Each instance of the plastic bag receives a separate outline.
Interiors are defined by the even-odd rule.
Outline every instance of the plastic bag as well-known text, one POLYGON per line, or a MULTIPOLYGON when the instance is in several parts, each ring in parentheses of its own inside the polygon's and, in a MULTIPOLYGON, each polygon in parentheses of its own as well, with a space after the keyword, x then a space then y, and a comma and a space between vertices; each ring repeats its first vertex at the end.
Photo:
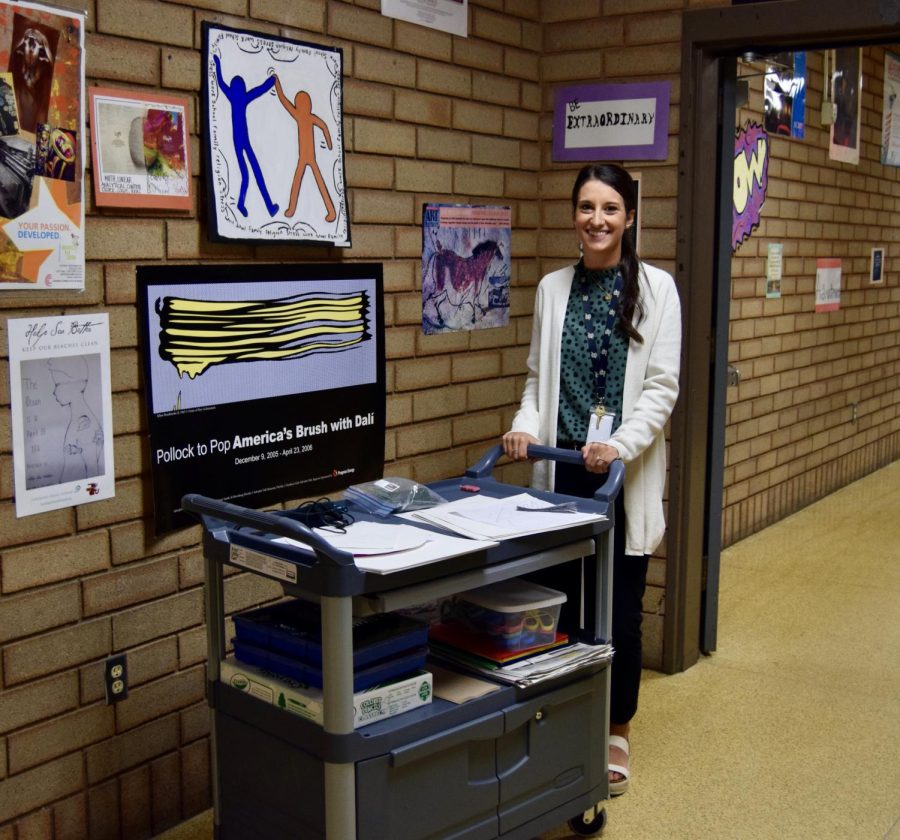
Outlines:
POLYGON ((448 501, 425 485, 406 478, 389 476, 378 480, 352 485, 345 490, 343 497, 369 512, 381 516, 386 516, 390 514, 428 508, 448 501))

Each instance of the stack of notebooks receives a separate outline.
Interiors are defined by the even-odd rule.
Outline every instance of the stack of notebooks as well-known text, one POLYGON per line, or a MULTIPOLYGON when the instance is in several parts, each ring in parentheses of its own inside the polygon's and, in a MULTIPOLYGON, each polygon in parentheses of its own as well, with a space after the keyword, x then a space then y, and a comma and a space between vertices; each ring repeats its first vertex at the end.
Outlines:
MULTIPOLYGON (((238 660, 313 687, 321 688, 323 683, 320 611, 318 605, 300 600, 293 600, 239 614, 234 617, 236 635, 233 641, 235 656, 238 660)), ((353 619, 353 640, 354 692, 388 681, 403 678, 424 668, 427 650, 428 628, 426 624, 398 614, 388 613, 353 619)))
POLYGON ((451 619, 432 625, 429 634, 430 651, 434 658, 476 674, 523 687, 549 680, 592 665, 612 661, 613 649, 610 644, 591 645, 579 642, 571 643, 565 633, 557 632, 554 641, 545 644, 513 651, 482 634, 470 630, 463 624, 451 619))
POLYGON ((492 671, 503 666, 515 663, 541 653, 561 647, 568 643, 568 635, 558 631, 552 640, 532 646, 519 649, 512 649, 484 633, 470 629, 463 623, 454 619, 446 619, 431 626, 429 633, 430 650, 444 660, 455 660, 486 671, 492 671))

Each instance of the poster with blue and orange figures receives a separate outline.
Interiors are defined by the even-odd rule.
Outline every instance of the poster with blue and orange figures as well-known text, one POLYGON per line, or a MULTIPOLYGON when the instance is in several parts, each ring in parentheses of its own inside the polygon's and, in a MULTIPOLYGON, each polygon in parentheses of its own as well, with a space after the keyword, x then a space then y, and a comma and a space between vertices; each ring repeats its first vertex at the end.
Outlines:
POLYGON ((210 239, 217 241, 312 243, 349 247, 350 233, 345 192, 342 116, 342 50, 206 23, 203 28, 205 131, 210 239))
POLYGON ((84 14, 26 2, 0 2, 0 226, 0 289, 84 289, 84 255, 83 145, 84 137, 84 14))

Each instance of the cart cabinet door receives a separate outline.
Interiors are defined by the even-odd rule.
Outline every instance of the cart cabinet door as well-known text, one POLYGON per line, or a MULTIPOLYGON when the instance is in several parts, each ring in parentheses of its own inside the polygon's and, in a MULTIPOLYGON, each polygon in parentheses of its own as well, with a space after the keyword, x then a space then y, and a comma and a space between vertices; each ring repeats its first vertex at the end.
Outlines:
MULTIPOLYGON (((500 786, 499 818, 501 835, 589 793, 596 792, 596 801, 606 798, 606 756, 603 749, 604 739, 607 670, 590 677, 507 708, 505 734, 497 741, 497 757, 500 786)), ((567 818, 573 817, 585 807, 576 803, 567 818)))
POLYGON ((495 741, 503 733, 503 712, 497 712, 427 738, 410 743, 384 755, 357 763, 357 839, 363 840, 487 840, 497 837, 497 813, 499 783, 496 776, 495 741))
MULTIPOLYGON (((324 814, 324 779, 322 762, 287 742, 225 714, 217 713, 215 723, 217 761, 214 775, 218 788, 218 827, 217 840, 271 840, 292 838, 314 840, 325 837, 324 814)), ((271 706, 273 716, 285 714, 271 706)))

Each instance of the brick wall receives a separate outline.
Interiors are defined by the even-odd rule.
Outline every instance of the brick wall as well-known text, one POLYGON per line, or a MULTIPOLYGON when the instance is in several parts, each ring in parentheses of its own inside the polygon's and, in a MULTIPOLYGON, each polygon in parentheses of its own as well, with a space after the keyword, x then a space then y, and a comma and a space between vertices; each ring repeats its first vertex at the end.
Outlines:
MULTIPOLYGON (((462 39, 381 17, 379 0, 328 2, 324 0, 65 0, 73 8, 88 8, 87 81, 191 96, 195 194, 202 194, 199 133, 200 23, 209 20, 344 48, 346 163, 354 247, 338 254, 322 248, 229 245, 207 243, 203 208, 180 216, 95 209, 88 176, 87 281, 84 294, 0 292, 0 610, 0 839, 147 837, 209 806, 208 714, 204 699, 203 574, 197 527, 156 539, 152 535, 149 472, 136 334, 134 268, 143 263, 354 260, 384 262, 388 389, 387 472, 427 481, 459 473, 508 427, 522 386, 534 288, 542 274, 575 259, 569 195, 574 167, 550 160, 551 101, 555 86, 586 81, 671 80, 670 127, 678 125, 681 10, 700 5, 727 5, 726 0, 470 0, 470 38, 462 39), (115 499, 19 520, 14 513, 5 320, 35 312, 107 311, 111 320, 117 486, 115 499), (513 283, 509 327, 425 338, 420 329, 420 206, 427 201, 511 204, 513 211, 513 283), (108 708, 103 700, 102 661, 113 652, 127 653, 131 686, 129 700, 108 708)), ((866 296, 854 321, 841 321, 850 311, 814 318, 796 366, 810 403, 828 402, 833 381, 856 373, 861 415, 848 462, 866 470, 889 454, 881 428, 896 384, 886 366, 898 320, 889 273, 898 253, 890 250, 887 289, 872 293, 858 286, 865 267, 853 267, 857 293, 866 296), (858 345, 859 364, 879 371, 841 370, 843 356, 828 356, 835 341, 858 345), (863 329, 864 336, 851 338, 838 328, 863 329)), ((730 403, 727 517, 737 521, 784 492, 799 497, 803 480, 824 492, 835 469, 822 451, 815 461, 801 439, 790 444, 807 461, 764 479, 765 455, 733 431, 743 420, 757 420, 754 438, 769 431, 765 399, 780 399, 779 391, 754 394, 751 383, 782 371, 785 346, 774 352, 758 343, 739 347, 746 385, 730 403), (752 479, 737 469, 752 460, 752 479)), ((669 271, 675 262, 676 137, 671 135, 667 161, 633 165, 642 174, 642 256, 669 271)), ((735 296, 735 338, 772 320, 758 294, 761 231, 738 254, 734 288, 757 290, 735 296)), ((665 558, 655 558, 645 602, 647 665, 660 662, 665 558)), ((226 582, 227 609, 232 612, 275 597, 274 588, 251 576, 232 573, 226 582)), ((812 144, 775 143, 775 161, 806 153, 794 188, 815 183, 844 191, 842 182, 811 181, 803 167, 828 168, 812 144)), ((810 271, 791 262, 811 255, 778 231, 803 298, 785 290, 781 306, 806 306, 810 271)), ((881 190, 879 169, 838 167, 842 179, 866 176, 856 197, 881 190)), ((880 113, 880 91, 866 91, 870 122, 880 113)), ((875 214, 894 213, 895 179, 875 214)), ((501 472, 510 481, 525 482, 526 470, 518 466, 501 472)), ((806 236, 831 239, 843 234, 830 228, 806 236)), ((845 196, 830 203, 839 222, 845 196)), ((767 214, 786 197, 771 193, 767 214)), ((785 309, 799 320, 809 310, 785 309)), ((887 229, 884 245, 896 248, 887 229)))
MULTIPOLYGON (((864 48, 859 166, 828 160, 829 132, 820 122, 823 85, 823 53, 809 52, 805 139, 770 138, 769 184, 760 227, 738 248, 733 259, 729 361, 741 371, 741 386, 728 389, 723 537, 725 545, 746 536, 900 456, 900 235, 896 223, 900 204, 900 168, 880 164, 884 59, 885 47, 864 48), (815 313, 816 259, 835 256, 842 260, 841 302, 839 311, 815 313), (770 242, 784 244, 784 274, 780 299, 765 299, 766 250, 770 242), (885 281, 880 285, 869 284, 870 251, 876 245, 885 247, 885 281)), ((738 114, 739 126, 749 119, 762 124, 764 66, 739 64, 739 73, 750 74, 750 102, 738 114)))

